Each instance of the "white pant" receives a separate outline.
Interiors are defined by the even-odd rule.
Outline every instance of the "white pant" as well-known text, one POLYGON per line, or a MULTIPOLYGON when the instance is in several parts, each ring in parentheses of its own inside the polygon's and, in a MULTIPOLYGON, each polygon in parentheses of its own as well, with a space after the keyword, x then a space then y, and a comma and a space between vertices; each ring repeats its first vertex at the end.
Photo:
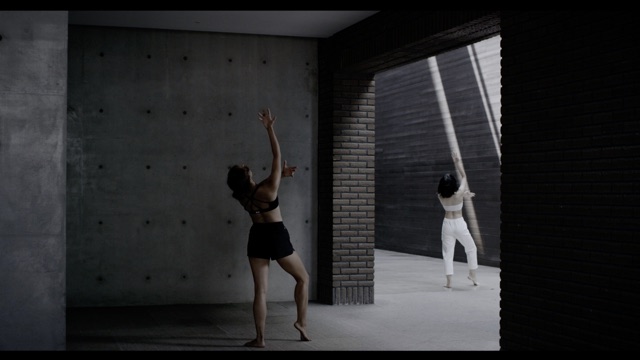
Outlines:
POLYGON ((465 250, 467 258, 468 268, 473 270, 478 268, 477 255, 477 248, 473 239, 469 231, 466 223, 463 217, 452 219, 445 218, 442 227, 442 251, 444 263, 445 275, 453 275, 454 271, 453 266, 453 262, 456 239, 462 244, 465 250))

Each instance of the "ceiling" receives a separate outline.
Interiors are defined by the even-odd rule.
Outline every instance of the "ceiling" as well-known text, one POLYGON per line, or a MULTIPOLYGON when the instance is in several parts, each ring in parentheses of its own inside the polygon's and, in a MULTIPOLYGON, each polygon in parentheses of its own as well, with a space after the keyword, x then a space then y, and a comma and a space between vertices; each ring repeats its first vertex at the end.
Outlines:
POLYGON ((273 10, 251 11, 247 10, 231 11, 181 11, 167 11, 163 10, 155 11, 138 10, 134 11, 121 11, 92 10, 88 11, 69 11, 69 25, 80 25, 142 28, 230 33, 316 38, 327 38, 379 11, 370 11, 350 10, 344 11, 308 10, 273 10))

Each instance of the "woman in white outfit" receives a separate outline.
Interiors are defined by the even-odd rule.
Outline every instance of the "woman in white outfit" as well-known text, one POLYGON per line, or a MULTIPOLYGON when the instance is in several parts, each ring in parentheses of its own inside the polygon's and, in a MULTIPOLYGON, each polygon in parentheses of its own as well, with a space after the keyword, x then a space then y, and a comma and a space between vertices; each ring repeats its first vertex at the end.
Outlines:
POLYGON ((453 263, 455 245, 457 240, 462 244, 465 250, 469 272, 468 279, 472 281, 474 286, 478 285, 476 277, 476 271, 478 267, 477 256, 477 248, 462 214, 463 201, 476 195, 469 191, 466 176, 459 157, 457 153, 453 152, 452 156, 460 181, 458 182, 455 175, 448 173, 443 176, 440 180, 438 188, 438 197, 445 211, 445 215, 442 227, 442 249, 446 282, 445 288, 451 288, 452 276, 454 272, 453 263))

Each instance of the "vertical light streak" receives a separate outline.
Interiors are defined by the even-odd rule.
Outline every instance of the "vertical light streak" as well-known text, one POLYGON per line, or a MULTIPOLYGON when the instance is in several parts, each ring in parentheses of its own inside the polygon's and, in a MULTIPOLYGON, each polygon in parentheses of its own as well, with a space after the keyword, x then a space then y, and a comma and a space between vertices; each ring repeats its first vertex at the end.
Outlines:
POLYGON ((489 97, 489 95, 486 90, 486 83, 481 69, 479 63, 476 50, 473 44, 467 47, 471 61, 479 91, 480 91, 482 100, 488 123, 492 136, 492 137, 499 162, 501 158, 500 141, 500 126, 499 119, 496 118, 491 108, 491 103, 489 97))

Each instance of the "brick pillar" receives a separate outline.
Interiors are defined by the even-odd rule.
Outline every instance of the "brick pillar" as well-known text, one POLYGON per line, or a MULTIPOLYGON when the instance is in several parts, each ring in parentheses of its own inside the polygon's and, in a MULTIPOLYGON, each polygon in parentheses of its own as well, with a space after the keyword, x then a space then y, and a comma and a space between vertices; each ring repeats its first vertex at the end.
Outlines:
POLYGON ((320 95, 321 121, 319 128, 319 190, 318 301, 331 304, 374 304, 375 188, 374 172, 375 158, 375 87, 373 75, 334 75, 331 84, 327 84, 327 92, 320 95))

